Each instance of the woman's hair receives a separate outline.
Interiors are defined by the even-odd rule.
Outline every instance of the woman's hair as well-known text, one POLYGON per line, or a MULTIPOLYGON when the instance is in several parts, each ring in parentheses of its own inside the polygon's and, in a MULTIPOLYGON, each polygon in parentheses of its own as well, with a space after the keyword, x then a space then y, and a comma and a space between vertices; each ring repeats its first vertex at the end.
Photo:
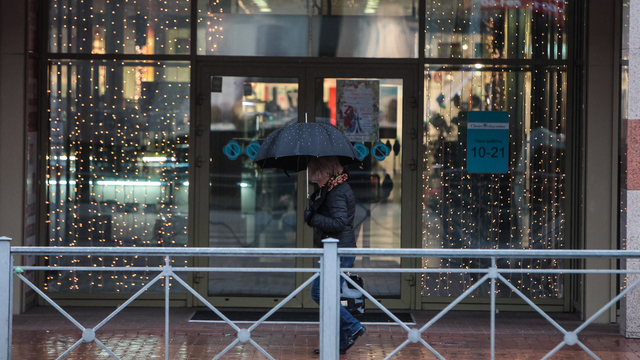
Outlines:
POLYGON ((330 178, 343 172, 343 168, 336 156, 326 156, 324 157, 310 158, 308 166, 310 178, 317 178, 319 174, 330 178))

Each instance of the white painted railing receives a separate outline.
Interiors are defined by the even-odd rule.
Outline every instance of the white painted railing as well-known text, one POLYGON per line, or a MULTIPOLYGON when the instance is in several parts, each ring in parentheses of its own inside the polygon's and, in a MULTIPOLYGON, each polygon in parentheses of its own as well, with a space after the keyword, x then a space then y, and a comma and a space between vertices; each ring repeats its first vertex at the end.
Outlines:
POLYGON ((616 258, 621 259, 640 258, 640 251, 614 250, 530 250, 470 249, 379 249, 337 248, 337 239, 325 239, 324 249, 272 248, 158 248, 120 247, 10 247, 10 238, 0 237, 0 349, 7 349, 0 353, 0 360, 11 359, 12 292, 14 277, 19 279, 41 296, 82 331, 82 337, 57 358, 63 359, 83 342, 95 342, 115 359, 120 359, 96 337, 96 331, 162 278, 165 282, 165 360, 169 355, 169 279, 173 278, 222 319, 237 332, 237 338, 213 359, 218 359, 240 342, 249 342, 269 359, 275 359, 250 337, 252 331, 309 285, 316 277, 320 276, 320 336, 321 360, 339 359, 339 276, 343 277, 407 332, 407 339, 385 359, 393 358, 409 343, 421 343, 440 359, 445 358, 421 337, 426 330, 487 280, 491 286, 491 359, 495 359, 495 321, 496 281, 503 283, 546 319, 564 335, 559 344, 542 359, 548 359, 565 345, 578 345, 595 359, 599 358, 578 339, 578 333, 640 283, 639 279, 628 285, 614 298, 572 332, 563 328, 505 278, 503 273, 610 274, 639 274, 640 270, 584 269, 503 269, 496 266, 496 258, 530 258, 561 259, 616 258), (86 328, 67 313, 41 290, 22 274, 28 270, 119 271, 147 271, 159 274, 97 325, 92 328, 86 328), (410 328, 361 287, 345 275, 344 271, 359 273, 375 272, 406 273, 473 273, 484 274, 481 278, 421 328, 410 328), (176 272, 304 272, 314 274, 260 319, 248 328, 240 328, 179 277, 176 272), (161 256, 165 258, 164 266, 158 268, 142 267, 32 266, 13 267, 13 257, 19 255, 116 255, 161 256), (481 269, 363 268, 338 269, 339 256, 388 257, 420 258, 425 257, 458 258, 491 258, 492 267, 481 269), (321 269, 297 268, 225 268, 203 267, 171 267, 171 256, 321 257, 321 269))

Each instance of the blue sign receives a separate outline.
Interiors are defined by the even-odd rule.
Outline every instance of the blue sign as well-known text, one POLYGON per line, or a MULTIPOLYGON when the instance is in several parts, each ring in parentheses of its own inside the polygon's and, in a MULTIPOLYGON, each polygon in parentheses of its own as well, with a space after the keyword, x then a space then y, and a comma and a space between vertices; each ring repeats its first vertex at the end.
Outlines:
POLYGON ((242 149, 236 141, 232 140, 228 142, 228 144, 223 147, 223 152, 230 160, 234 160, 241 154, 243 150, 242 149))
POLYGON ((381 161, 385 159, 389 154, 390 153, 390 149, 384 144, 382 142, 378 142, 373 148, 371 152, 372 152, 372 155, 377 159, 375 160, 381 161))
POLYGON ((244 151, 251 160, 255 160, 254 159, 257 154, 260 145, 257 141, 253 141, 248 145, 247 145, 244 151))
POLYGON ((509 147, 509 117, 507 112, 491 112, 476 111, 468 113, 467 134, 467 171, 470 173, 508 173, 509 147))
POLYGON ((361 161, 369 154, 369 150, 368 149, 363 143, 359 142, 355 144, 354 147, 357 153, 358 153, 359 159, 361 161))

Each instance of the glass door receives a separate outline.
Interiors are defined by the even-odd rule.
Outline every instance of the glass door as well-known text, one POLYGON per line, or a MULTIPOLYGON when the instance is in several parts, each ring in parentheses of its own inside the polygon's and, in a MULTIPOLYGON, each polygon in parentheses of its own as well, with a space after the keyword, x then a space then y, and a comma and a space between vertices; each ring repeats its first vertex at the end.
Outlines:
MULTIPOLYGON (((312 247, 312 230, 301 221, 307 197, 307 179, 304 173, 287 173, 278 169, 259 169, 253 162, 256 151, 264 139, 276 129, 298 122, 324 122, 336 126, 349 137, 361 156, 361 162, 345 168, 358 202, 355 224, 358 247, 413 247, 411 240, 420 238, 416 232, 418 218, 402 214, 418 214, 417 207, 415 168, 410 164, 415 157, 416 144, 417 104, 413 107, 416 92, 411 69, 372 69, 324 68, 302 64, 287 68, 258 66, 208 67, 198 90, 199 111, 196 141, 197 159, 193 200, 197 209, 194 224, 197 246, 262 248, 287 247, 312 247)), ((243 307, 270 307, 287 296, 310 275, 306 274, 259 272, 227 272, 195 273, 193 280, 199 291, 216 306, 243 307)), ((415 293, 415 280, 406 275, 379 273, 362 275, 367 290, 391 308, 409 308, 415 293)), ((314 267, 313 259, 238 257, 197 258, 199 266, 228 268, 239 267, 268 268, 314 267)), ((357 258, 355 267, 394 268, 414 265, 406 260, 390 258, 357 258)), ((306 290, 285 306, 290 307, 317 307, 306 290)), ((315 190, 309 183, 309 193, 315 190)))
MULTIPOLYGON (((261 143, 274 130, 298 121, 300 110, 298 100, 300 89, 300 76, 293 70, 247 69, 211 67, 199 89, 200 121, 197 138, 203 143, 197 146, 201 156, 198 160, 197 177, 200 185, 195 200, 199 209, 196 227, 198 231, 197 246, 252 248, 298 247, 297 201, 298 175, 277 169, 260 169, 252 162, 261 143)), ((196 273, 194 280, 200 291, 216 305, 266 307, 289 295, 296 287, 296 273, 252 272, 226 272, 196 273)), ((287 268, 296 266, 296 258, 250 257, 212 257, 202 260, 201 266, 225 268, 241 267, 264 268, 287 268)), ((300 306, 300 301, 295 299, 287 306, 300 306)))
MULTIPOLYGON (((417 104, 412 105, 416 95, 411 69, 351 68, 315 68, 307 72, 307 81, 314 89, 307 93, 307 103, 313 114, 312 119, 316 122, 328 123, 337 127, 350 139, 359 155, 361 162, 344 167, 356 198, 355 230, 358 248, 398 248, 415 246, 411 240, 417 238, 413 230, 415 224, 412 216, 402 216, 412 213, 415 183, 415 169, 412 165, 416 147, 415 130, 417 104)), ((382 301, 384 305, 394 308, 408 308, 415 293, 415 278, 395 273, 368 273, 360 274, 364 281, 366 290, 382 301)), ((392 257, 357 258, 354 268, 397 268, 411 265, 410 261, 392 257)))

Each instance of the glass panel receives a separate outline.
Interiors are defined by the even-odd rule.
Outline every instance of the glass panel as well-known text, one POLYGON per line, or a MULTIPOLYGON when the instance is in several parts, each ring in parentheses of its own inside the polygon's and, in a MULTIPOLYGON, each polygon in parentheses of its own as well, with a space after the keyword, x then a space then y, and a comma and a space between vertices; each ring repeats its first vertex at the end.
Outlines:
MULTIPOLYGON (((251 248, 296 247, 296 173, 287 174, 280 169, 260 169, 252 162, 259 143, 273 131, 285 125, 297 122, 298 108, 298 80, 294 78, 279 79, 275 78, 211 77, 210 168, 210 203, 209 246, 214 247, 247 247, 251 248)), ((209 273, 208 296, 286 296, 295 289, 295 273, 290 273, 209 273)), ((295 267, 295 258, 211 257, 208 264, 212 267, 295 267)))
POLYGON ((191 2, 186 0, 172 1, 143 0, 129 1, 94 0, 75 1, 49 0, 49 48, 52 53, 108 54, 189 54, 191 45, 190 15, 191 2))
MULTIPOLYGON (((402 127, 403 79, 381 79, 377 78, 355 79, 322 78, 316 80, 316 122, 329 123, 337 127, 351 139, 357 151, 363 155, 361 165, 355 164, 344 167, 356 198, 355 233, 358 247, 367 248, 401 248, 401 229, 402 127)), ((386 297, 400 297, 401 278, 399 274, 387 273, 373 273, 369 275, 362 275, 367 291, 375 296, 386 297)), ((394 268, 400 267, 400 258, 357 258, 354 267, 394 268)))
POLYGON ((314 2, 284 0, 247 2, 232 0, 215 2, 204 0, 198 0, 198 55, 258 56, 312 56, 382 58, 417 58, 417 41, 418 35, 417 0, 348 1, 342 0, 333 0, 314 2))
MULTIPOLYGON (((190 66, 183 62, 150 62, 69 60, 51 62, 49 66, 50 132, 49 140, 47 190, 49 245, 54 246, 102 246, 187 247, 189 95, 190 66)), ((49 274, 45 285, 46 290, 61 292, 135 292, 148 281, 150 274, 142 273, 133 274, 96 272, 89 275, 57 271, 49 274)), ((127 257, 120 256, 64 258, 56 256, 48 259, 50 265, 141 266, 157 267, 163 258, 127 257)), ((175 259, 174 266, 186 266, 186 259, 175 259)))
MULTIPOLYGON (((424 144, 426 148, 423 190, 423 248, 484 249, 559 249, 565 247, 565 157, 567 74, 564 68, 511 68, 441 67, 433 66, 425 69, 425 123, 424 144), (508 136, 509 142, 508 173, 468 173, 467 160, 473 155, 468 149, 468 118, 471 111, 507 111, 509 118, 508 136)), ((422 279, 422 295, 427 296, 457 297, 480 277, 475 274, 425 274, 422 279)), ((563 294, 562 275, 519 274, 510 276, 511 282, 530 298, 561 298, 563 294)), ((499 259, 497 267, 517 269, 564 269, 563 260, 547 259, 514 259, 499 259)), ((489 267, 490 259, 460 259, 423 258, 424 268, 466 268, 489 267)), ((489 283, 485 283, 472 296, 483 297, 489 296, 489 283)), ((509 289, 500 284, 498 291, 500 297, 516 297, 509 289)))
POLYGON ((481 0, 476 1, 462 0, 441 1, 437 0, 426 0, 425 45, 425 58, 505 59, 567 59, 567 32, 565 24, 565 0, 481 0))

